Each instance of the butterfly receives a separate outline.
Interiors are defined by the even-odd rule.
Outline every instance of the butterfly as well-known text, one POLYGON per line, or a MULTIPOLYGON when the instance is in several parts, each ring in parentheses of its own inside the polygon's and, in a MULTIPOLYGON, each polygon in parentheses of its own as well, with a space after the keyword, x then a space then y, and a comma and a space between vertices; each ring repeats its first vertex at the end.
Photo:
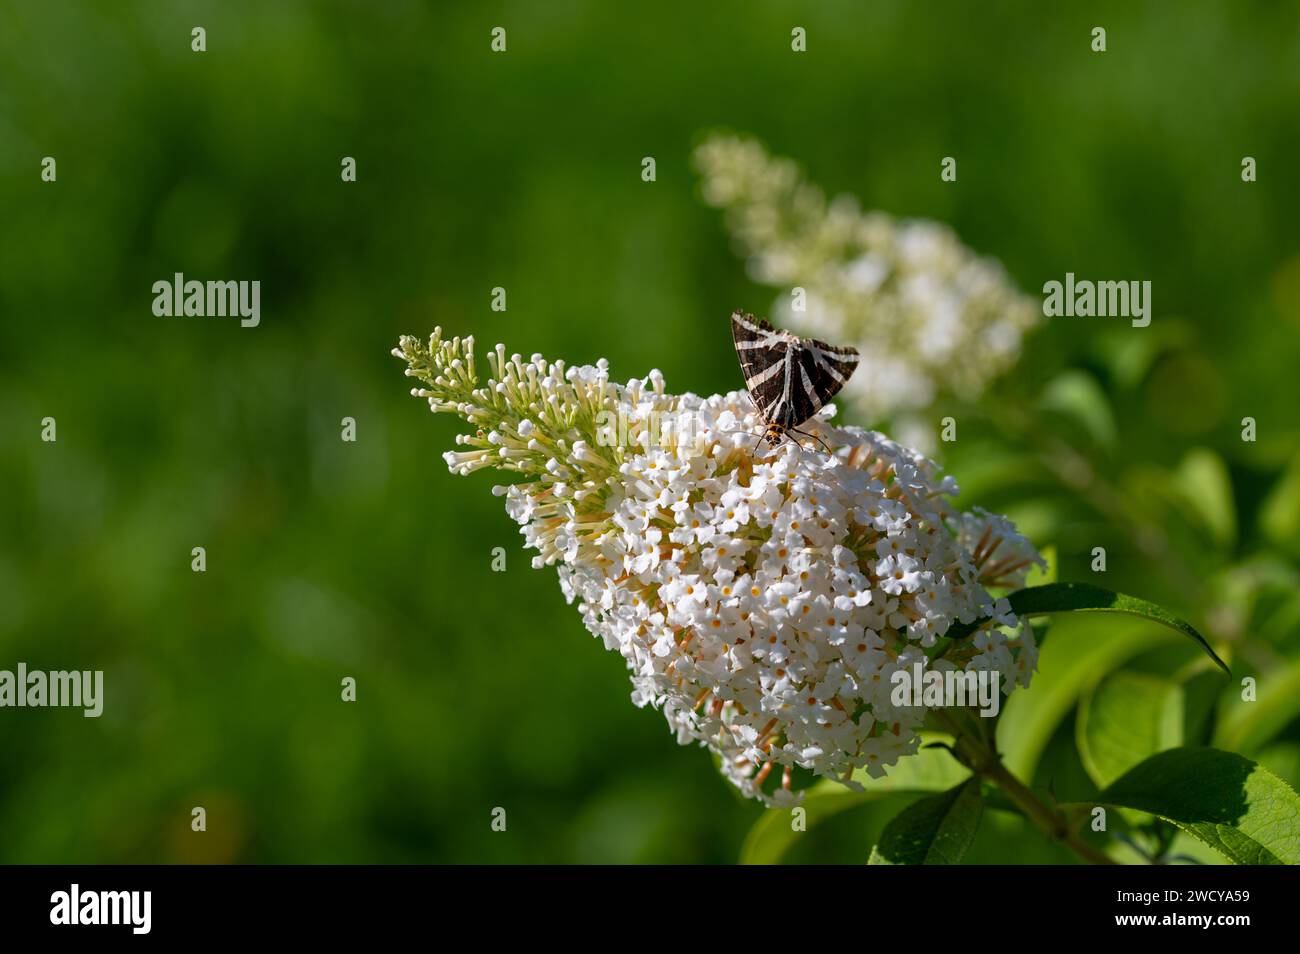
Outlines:
POLYGON ((774 446, 790 432, 816 437, 798 430, 799 426, 816 414, 842 387, 855 370, 859 360, 858 352, 850 347, 835 347, 817 340, 801 338, 788 332, 775 329, 766 321, 738 310, 731 315, 734 345, 749 394, 765 423, 764 439, 774 446))

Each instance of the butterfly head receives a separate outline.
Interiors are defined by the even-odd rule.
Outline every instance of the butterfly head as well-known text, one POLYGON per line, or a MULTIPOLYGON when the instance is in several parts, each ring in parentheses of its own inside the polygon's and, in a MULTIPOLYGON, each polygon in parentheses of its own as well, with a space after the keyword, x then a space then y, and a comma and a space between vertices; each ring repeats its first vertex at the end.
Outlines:
POLYGON ((772 447, 778 446, 786 437, 786 430, 783 426, 773 423, 769 423, 766 427, 763 437, 772 447))

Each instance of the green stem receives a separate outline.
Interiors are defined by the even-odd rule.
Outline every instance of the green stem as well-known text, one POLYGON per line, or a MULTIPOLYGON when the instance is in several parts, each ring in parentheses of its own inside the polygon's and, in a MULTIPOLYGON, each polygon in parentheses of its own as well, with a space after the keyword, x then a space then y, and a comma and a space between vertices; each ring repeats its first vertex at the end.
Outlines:
POLYGON ((998 786, 1029 820, 1050 837, 1062 843, 1089 864, 1110 865, 1116 863, 1077 834, 1064 814, 1042 800, 1008 770, 998 756, 991 732, 978 725, 972 726, 955 714, 941 710, 934 710, 933 715, 954 737, 953 755, 977 776, 998 786))

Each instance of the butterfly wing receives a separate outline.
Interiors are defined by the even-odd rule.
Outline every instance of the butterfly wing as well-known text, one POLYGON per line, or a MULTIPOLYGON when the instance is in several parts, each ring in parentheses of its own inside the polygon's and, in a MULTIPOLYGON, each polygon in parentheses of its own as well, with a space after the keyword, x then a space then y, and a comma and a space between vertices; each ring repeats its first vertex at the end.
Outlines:
POLYGON ((847 347, 835 347, 818 340, 797 338, 789 333, 778 331, 762 319, 738 311, 732 314, 733 339, 749 393, 764 420, 785 428, 796 428, 813 416, 841 389, 856 368, 859 358, 857 350, 847 347))
POLYGON ((748 391, 755 405, 766 421, 773 422, 786 393, 789 380, 787 358, 791 349, 791 336, 783 335, 762 319, 737 311, 731 317, 734 345, 748 391))
POLYGON ((787 427, 797 427, 821 410, 841 389, 856 369, 859 359, 858 352, 852 348, 831 346, 819 340, 800 339, 792 352, 791 359, 794 369, 790 400, 787 404, 791 421, 777 421, 787 427))

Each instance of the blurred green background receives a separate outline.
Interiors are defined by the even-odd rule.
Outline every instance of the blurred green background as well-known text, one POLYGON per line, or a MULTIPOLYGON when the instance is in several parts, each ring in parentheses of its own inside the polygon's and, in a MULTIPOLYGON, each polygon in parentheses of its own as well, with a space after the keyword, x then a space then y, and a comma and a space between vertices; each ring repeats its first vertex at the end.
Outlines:
MULTIPOLYGON (((948 222, 973 249, 1000 258, 1027 293, 1062 275, 1153 281, 1153 325, 1056 320, 1032 335, 1022 361, 978 408, 936 407, 972 424, 940 456, 972 504, 1010 513, 1038 544, 1058 547, 1061 579, 1085 579, 1091 546, 1109 547, 1108 586, 1162 601, 1202 626, 1242 675, 1296 680, 1300 519, 1300 195, 1293 176, 1300 145, 1300 36, 1296 6, 1261 2, 1030 4, 795 2, 692 3, 6 2, 0 21, 0 668, 105 669, 106 712, 95 721, 74 710, 0 710, 0 862, 732 862, 761 808, 736 799, 702 750, 678 748, 659 714, 630 706, 622 661, 586 633, 550 571, 534 571, 486 476, 452 478, 441 461, 458 422, 428 414, 389 353, 399 334, 444 329, 579 363, 606 357, 619 380, 662 368, 670 389, 709 393, 741 386, 725 318, 736 306, 765 313, 774 293, 749 282, 716 211, 701 203, 689 153, 709 129, 753 133, 833 192, 852 191, 869 208, 948 222), (180 271, 192 278, 262 281, 262 323, 153 316, 151 283, 180 271), (1034 407, 1048 393, 1036 430, 1068 445, 1076 485, 1057 479, 1030 440, 999 428, 1001 409, 1034 407), (940 182, 939 158, 958 156, 959 182, 940 182), (1119 511, 1098 498, 1096 476, 1123 497, 1119 511), (207 834, 189 832, 193 805, 208 808, 207 834), (508 52, 489 51, 491 27, 508 29, 508 52), (190 572, 191 547, 207 547, 207 573, 190 572), (808 53, 789 51, 794 25, 808 29, 808 53), (358 702, 340 702, 340 679, 357 678, 358 702), (41 157, 57 158, 58 182, 40 181, 41 157), (492 807, 508 809, 508 832, 489 830, 492 807), (1094 25, 1108 29, 1107 53, 1089 50, 1094 25), (489 310, 492 287, 507 288, 508 312, 489 310), (39 440, 43 417, 57 418, 58 443, 39 440), (1245 155, 1258 159, 1259 182, 1240 181, 1245 155), (357 443, 339 441, 343 416, 357 419, 357 443), (356 157, 358 181, 340 181, 341 157, 356 157), (190 52, 192 27, 206 27, 207 53, 190 52), (641 181, 641 157, 657 158, 657 182, 641 181), (495 546, 509 551, 507 573, 490 572, 495 546), (1242 417, 1258 420, 1257 442, 1241 442, 1242 417)), ((794 860, 862 861, 893 806, 871 805, 810 833, 794 860)), ((970 861, 1068 860, 1012 816, 990 814, 970 861)), ((1300 732, 1285 706, 1253 746, 1296 783, 1300 732)), ((1061 716, 1035 779, 1059 786, 1080 776, 1068 715, 1061 716)), ((1134 667, 1174 673, 1195 654, 1177 647, 1133 659, 1134 667)))

